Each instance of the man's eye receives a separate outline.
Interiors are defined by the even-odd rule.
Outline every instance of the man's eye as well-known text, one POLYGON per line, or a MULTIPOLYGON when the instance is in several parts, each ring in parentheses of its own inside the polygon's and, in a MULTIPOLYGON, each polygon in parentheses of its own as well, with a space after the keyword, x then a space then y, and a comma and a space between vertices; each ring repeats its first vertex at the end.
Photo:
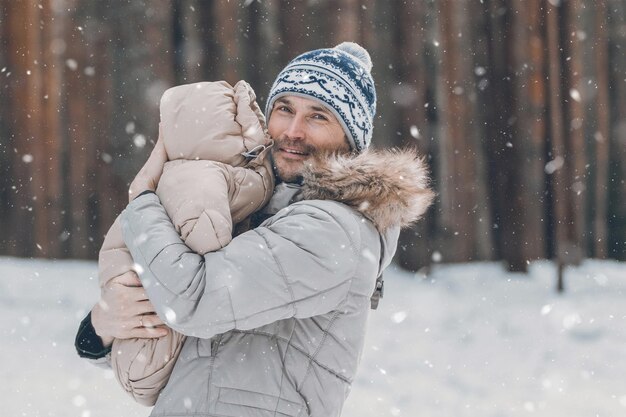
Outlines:
POLYGON ((314 119, 321 120, 328 120, 324 115, 320 114, 314 114, 313 117, 314 119))

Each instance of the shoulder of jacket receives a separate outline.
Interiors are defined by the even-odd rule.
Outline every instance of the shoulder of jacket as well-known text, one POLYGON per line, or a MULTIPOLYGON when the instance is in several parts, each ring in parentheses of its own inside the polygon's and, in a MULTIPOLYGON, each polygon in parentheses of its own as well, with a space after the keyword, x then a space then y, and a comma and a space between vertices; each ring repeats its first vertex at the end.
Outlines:
POLYGON ((330 200, 303 200, 292 204, 280 210, 277 214, 282 217, 294 215, 307 215, 313 218, 320 218, 329 217, 342 224, 363 223, 370 221, 358 211, 350 206, 341 202, 330 200))
POLYGON ((304 200, 292 204, 279 211, 273 218, 270 224, 297 216, 297 221, 299 225, 303 230, 307 229, 309 222, 319 221, 324 222, 328 227, 332 227, 333 224, 344 231, 357 248, 362 246, 364 242, 373 239, 378 241, 380 235, 374 224, 366 217, 356 209, 346 204, 331 200, 304 200))

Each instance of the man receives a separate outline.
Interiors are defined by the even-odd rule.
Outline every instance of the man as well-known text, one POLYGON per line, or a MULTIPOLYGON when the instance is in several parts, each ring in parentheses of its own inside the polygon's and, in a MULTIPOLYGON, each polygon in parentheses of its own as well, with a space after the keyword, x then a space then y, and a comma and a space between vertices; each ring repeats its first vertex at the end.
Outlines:
POLYGON ((152 414, 162 416, 190 414, 198 416, 339 416, 355 375, 362 350, 370 305, 376 304, 382 282, 379 278, 395 252, 399 228, 419 218, 433 199, 422 163, 411 151, 381 153, 365 152, 371 141, 376 99, 369 54, 355 43, 344 43, 334 48, 317 50, 298 56, 279 74, 269 93, 266 109, 269 134, 276 141, 271 153, 278 183, 270 203, 257 215, 259 226, 239 236, 223 249, 201 256, 190 251, 180 239, 154 191, 166 156, 160 141, 130 188, 134 198, 121 216, 124 240, 138 266, 141 288, 135 276, 126 276, 102 294, 102 299, 81 324, 76 346, 81 356, 105 362, 112 338, 159 337, 167 331, 164 324, 188 336, 168 383, 158 399, 152 414))

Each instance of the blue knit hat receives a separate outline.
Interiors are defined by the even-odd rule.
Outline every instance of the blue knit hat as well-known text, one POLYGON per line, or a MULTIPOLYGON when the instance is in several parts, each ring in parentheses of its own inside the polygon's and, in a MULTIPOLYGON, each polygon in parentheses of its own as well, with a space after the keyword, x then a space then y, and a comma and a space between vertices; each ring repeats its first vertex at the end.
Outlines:
POLYGON ((350 142, 352 149, 361 152, 369 147, 372 136, 373 124, 376 108, 376 95, 374 83, 371 75, 372 61, 367 51, 358 44, 351 42, 344 42, 333 48, 310 51, 295 58, 279 73, 269 93, 265 111, 267 120, 269 120, 275 100, 282 96, 292 95, 315 99, 331 110, 341 124, 350 142))

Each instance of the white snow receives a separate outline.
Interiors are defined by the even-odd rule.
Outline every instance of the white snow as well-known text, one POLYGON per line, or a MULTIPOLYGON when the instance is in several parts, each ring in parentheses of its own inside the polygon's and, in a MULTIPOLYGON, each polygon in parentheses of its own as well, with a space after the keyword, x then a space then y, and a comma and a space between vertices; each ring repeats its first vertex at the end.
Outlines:
MULTIPOLYGON (((530 263, 530 274, 510 274, 494 263, 436 265, 425 280, 391 267, 385 276, 385 294, 377 311, 372 311, 366 345, 358 377, 344 409, 343 417, 408 416, 413 417, 626 416, 626 263, 587 260, 579 267, 566 269, 566 294, 555 293, 555 267, 548 261, 530 263)), ((97 299, 96 266, 94 262, 29 260, 0 257, 0 394, 3 416, 79 416, 83 417, 148 416, 150 409, 133 403, 117 386, 111 371, 100 369, 78 358, 73 347, 74 334, 80 320, 97 299)))

